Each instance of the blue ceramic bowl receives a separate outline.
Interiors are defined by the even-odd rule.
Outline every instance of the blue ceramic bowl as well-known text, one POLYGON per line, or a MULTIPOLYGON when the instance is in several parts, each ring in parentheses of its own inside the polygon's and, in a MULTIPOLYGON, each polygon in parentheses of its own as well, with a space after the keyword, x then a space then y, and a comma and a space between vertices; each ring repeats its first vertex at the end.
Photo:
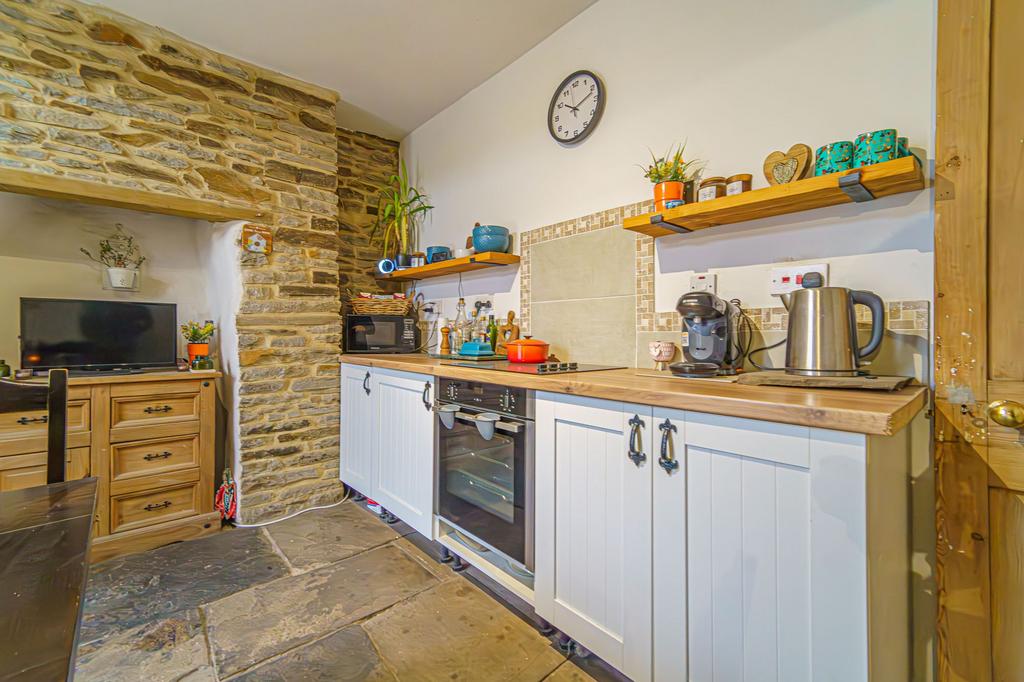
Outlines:
POLYGON ((473 232, 474 236, 479 235, 503 235, 507 236, 509 232, 508 228, 494 225, 479 225, 473 228, 473 232))
POLYGON ((508 235, 481 235, 473 237, 473 246, 476 253, 492 252, 498 252, 502 253, 507 252, 509 245, 509 239, 508 235))
POLYGON ((507 252, 510 245, 510 239, 509 230, 505 227, 489 225, 474 227, 472 236, 474 249, 478 253, 490 251, 503 252, 507 252))
POLYGON ((451 250, 445 246, 431 246, 426 248, 425 255, 428 263, 432 263, 450 259, 451 257, 451 250))

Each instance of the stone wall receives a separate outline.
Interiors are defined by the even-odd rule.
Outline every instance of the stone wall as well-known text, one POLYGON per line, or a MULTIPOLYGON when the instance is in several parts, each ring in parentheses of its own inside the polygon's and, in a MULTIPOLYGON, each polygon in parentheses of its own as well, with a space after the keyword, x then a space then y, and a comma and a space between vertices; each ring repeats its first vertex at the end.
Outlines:
POLYGON ((398 173, 399 159, 399 143, 366 133, 337 129, 339 230, 341 245, 339 251, 339 283, 343 300, 359 292, 400 291, 399 283, 387 283, 383 288, 371 274, 381 257, 382 237, 378 235, 371 239, 372 229, 376 220, 379 192, 388 186, 391 176, 398 173))
MULTIPOLYGON (((241 502, 241 520, 248 522, 263 520, 304 506, 338 500, 338 350, 340 339, 338 268, 336 93, 218 54, 174 35, 96 6, 47 0, 0 0, 0 166, 152 191, 267 208, 276 239, 272 256, 244 258, 245 291, 237 317, 240 343, 241 502)), ((357 249, 343 258, 366 257, 357 249)))

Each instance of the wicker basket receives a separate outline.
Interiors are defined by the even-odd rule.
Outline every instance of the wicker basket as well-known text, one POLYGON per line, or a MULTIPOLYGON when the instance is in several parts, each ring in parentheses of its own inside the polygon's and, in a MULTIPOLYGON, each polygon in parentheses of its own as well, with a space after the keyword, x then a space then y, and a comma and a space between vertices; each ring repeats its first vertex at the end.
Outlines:
POLYGON ((411 301, 400 299, 373 299, 355 298, 349 302, 354 313, 365 315, 405 315, 408 311, 410 307, 411 301))

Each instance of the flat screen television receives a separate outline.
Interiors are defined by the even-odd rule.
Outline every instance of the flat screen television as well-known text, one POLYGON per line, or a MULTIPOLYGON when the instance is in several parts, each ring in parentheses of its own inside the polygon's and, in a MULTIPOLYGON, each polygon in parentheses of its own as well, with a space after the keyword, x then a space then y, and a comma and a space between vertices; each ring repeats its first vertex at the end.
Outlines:
POLYGON ((20 298, 20 336, 22 368, 40 369, 65 368, 77 370, 108 370, 169 367, 176 366, 177 344, 177 317, 175 304, 31 298, 20 298))

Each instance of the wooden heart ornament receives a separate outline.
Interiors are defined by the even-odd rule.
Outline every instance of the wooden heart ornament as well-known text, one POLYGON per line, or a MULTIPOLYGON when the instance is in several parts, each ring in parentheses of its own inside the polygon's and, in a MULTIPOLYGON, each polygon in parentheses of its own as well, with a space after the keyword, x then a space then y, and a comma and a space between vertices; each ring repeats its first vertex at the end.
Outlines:
POLYGON ((807 173, 810 169, 812 154, 811 148, 805 144, 799 143, 794 145, 785 153, 778 151, 771 152, 765 160, 763 168, 766 179, 771 185, 783 184, 806 177, 807 173))

